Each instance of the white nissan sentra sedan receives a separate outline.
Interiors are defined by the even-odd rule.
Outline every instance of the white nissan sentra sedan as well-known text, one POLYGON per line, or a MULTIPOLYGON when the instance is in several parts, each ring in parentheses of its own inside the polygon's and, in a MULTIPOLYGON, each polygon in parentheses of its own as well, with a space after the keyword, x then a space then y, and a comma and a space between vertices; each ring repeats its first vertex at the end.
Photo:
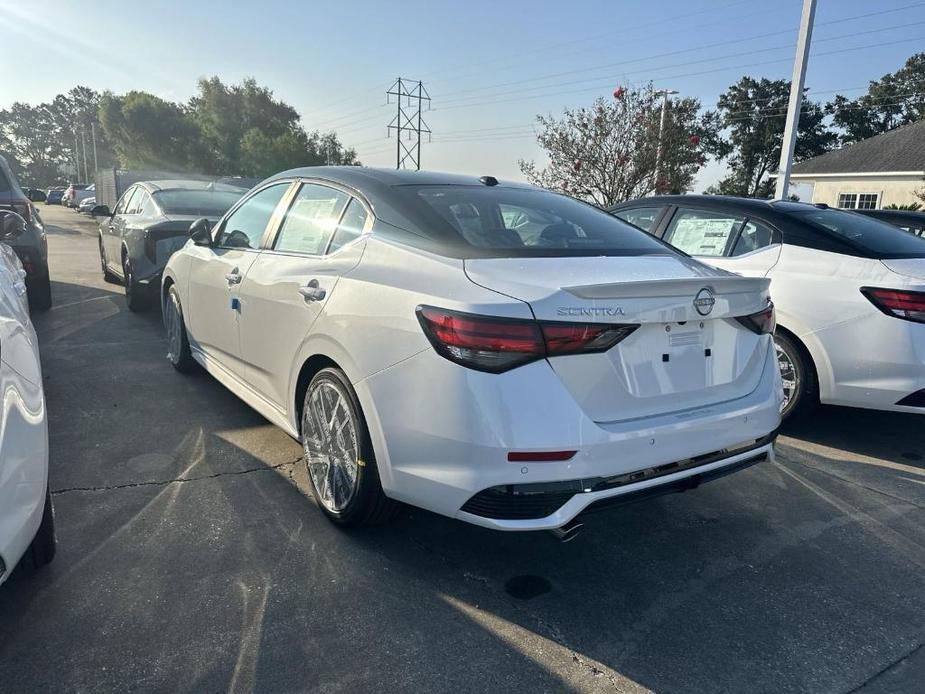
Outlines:
POLYGON ((51 561, 55 553, 54 515, 48 485, 48 447, 46 414, 37 339, 30 320, 24 279, 26 274, 18 258, 6 243, 27 231, 26 221, 15 213, 0 211, 0 585, 22 559, 37 568, 51 561))
POLYGON ((260 413, 302 442, 315 499, 332 521, 356 526, 386 520, 396 500, 487 527, 505 530, 560 529, 588 507, 683 489, 771 458, 783 391, 772 339, 774 312, 767 278, 745 278, 691 260, 660 241, 590 205, 527 185, 499 183, 496 179, 350 167, 319 167, 285 171, 254 188, 213 228, 204 220, 192 223, 190 241, 168 261, 161 291, 171 361, 180 372, 199 364, 260 413))

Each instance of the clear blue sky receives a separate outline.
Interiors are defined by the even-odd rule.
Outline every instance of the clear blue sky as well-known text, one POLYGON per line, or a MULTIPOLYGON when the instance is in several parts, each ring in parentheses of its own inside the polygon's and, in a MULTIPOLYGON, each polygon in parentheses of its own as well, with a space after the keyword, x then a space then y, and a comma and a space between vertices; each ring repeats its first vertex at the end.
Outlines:
MULTIPOLYGON (((231 83, 251 75, 297 108, 307 129, 337 129, 343 143, 356 146, 364 164, 394 166, 394 140, 385 140, 385 127, 395 108, 385 105, 384 92, 397 75, 424 80, 433 98, 433 110, 425 116, 435 135, 422 156, 425 168, 519 178, 518 158, 543 160, 530 132, 535 115, 587 104, 621 84, 653 83, 700 98, 709 107, 723 90, 743 74, 776 78, 790 77, 801 0, 504 0, 426 1, 256 2, 89 0, 85 2, 0 0, 0 26, 4 34, 0 63, 0 108, 15 101, 40 102, 78 84, 118 92, 139 88, 173 100, 187 100, 194 91, 196 78, 215 75, 231 83)), ((819 0, 813 51, 806 82, 813 98, 830 99, 834 90, 856 97, 870 80, 899 68, 910 54, 925 49, 925 3, 912 0, 819 0)), ((716 181, 723 167, 711 163, 700 178, 700 186, 716 181)))

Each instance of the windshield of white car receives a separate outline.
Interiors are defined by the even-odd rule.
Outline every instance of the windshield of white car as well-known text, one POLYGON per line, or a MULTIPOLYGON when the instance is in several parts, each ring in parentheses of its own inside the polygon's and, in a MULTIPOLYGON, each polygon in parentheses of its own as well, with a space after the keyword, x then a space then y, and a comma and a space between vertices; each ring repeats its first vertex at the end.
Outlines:
POLYGON ((234 192, 210 190, 168 189, 153 193, 153 197, 165 215, 186 215, 208 217, 220 217, 247 191, 234 192))
POLYGON ((790 213, 801 220, 833 234, 877 259, 925 258, 925 239, 911 234, 886 222, 855 213, 828 208, 813 208, 794 212, 790 213))
POLYGON ((539 257, 659 255, 678 253, 655 238, 597 208, 568 197, 541 190, 507 187, 452 185, 412 185, 393 187, 403 203, 403 211, 434 244, 438 253, 465 258, 488 257, 539 257))

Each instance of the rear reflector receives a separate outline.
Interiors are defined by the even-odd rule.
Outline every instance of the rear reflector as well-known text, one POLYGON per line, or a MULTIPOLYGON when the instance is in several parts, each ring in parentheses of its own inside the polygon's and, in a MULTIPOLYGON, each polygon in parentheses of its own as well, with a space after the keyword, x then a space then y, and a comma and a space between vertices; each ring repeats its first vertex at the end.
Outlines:
POLYGON ((920 292, 867 287, 862 287, 860 291, 881 311, 886 314, 898 318, 915 322, 925 323, 925 292, 920 292))
POLYGON ((749 329, 757 334, 769 334, 773 333, 776 327, 776 318, 773 304, 769 304, 767 308, 760 312, 747 316, 737 318, 736 320, 749 329))
POLYGON ((449 360, 473 369, 495 373, 499 373, 533 361, 553 356, 606 351, 632 333, 639 326, 635 325, 542 322, 526 319, 514 319, 475 315, 427 306, 418 306, 416 313, 425 334, 437 352, 449 360))
POLYGON ((569 451, 545 451, 523 452, 509 452, 507 458, 509 462, 545 462, 564 461, 572 459, 578 451, 573 450, 569 451))

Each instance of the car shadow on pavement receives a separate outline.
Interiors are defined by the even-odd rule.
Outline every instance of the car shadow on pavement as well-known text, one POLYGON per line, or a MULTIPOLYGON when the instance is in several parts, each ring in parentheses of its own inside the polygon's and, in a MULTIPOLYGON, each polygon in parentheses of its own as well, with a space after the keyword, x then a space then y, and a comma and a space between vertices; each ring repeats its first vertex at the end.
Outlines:
POLYGON ((780 433, 790 438, 849 453, 925 468, 925 416, 919 414, 899 413, 831 406, 822 406, 804 418, 786 422, 780 433))

